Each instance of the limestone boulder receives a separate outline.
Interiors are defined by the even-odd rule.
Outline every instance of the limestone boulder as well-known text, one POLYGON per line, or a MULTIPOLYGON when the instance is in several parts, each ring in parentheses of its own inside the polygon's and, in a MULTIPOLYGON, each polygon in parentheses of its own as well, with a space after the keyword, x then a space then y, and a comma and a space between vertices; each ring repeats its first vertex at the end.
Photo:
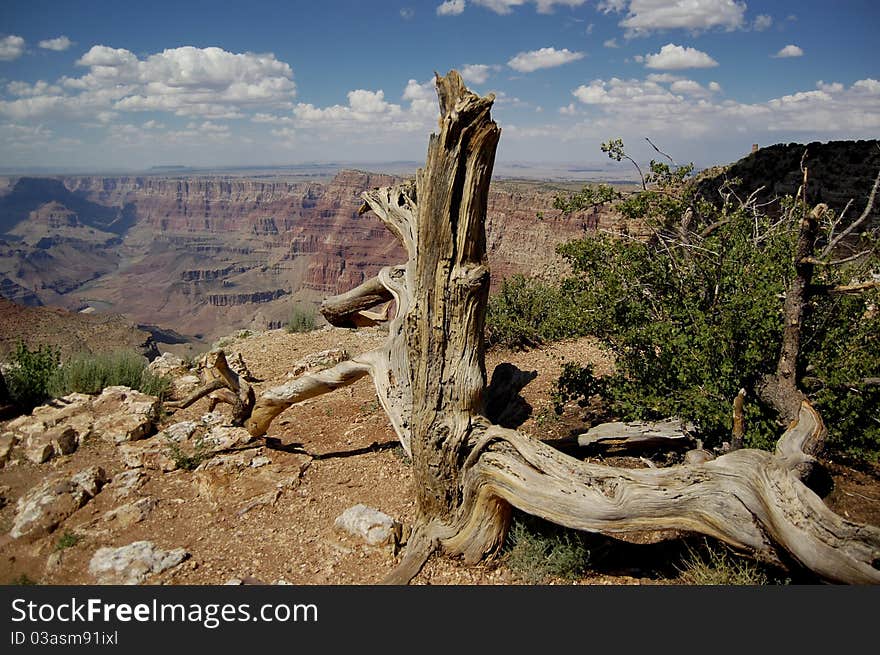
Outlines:
POLYGON ((95 579, 98 584, 111 585, 138 585, 150 575, 157 574, 176 566, 190 556, 184 548, 178 548, 168 551, 162 550, 149 541, 138 541, 118 548, 104 547, 95 552, 89 564, 89 572, 95 579))
POLYGON ((392 539, 395 521, 392 517, 380 511, 362 504, 358 504, 345 510, 335 521, 335 526, 339 529, 362 539, 372 545, 387 543, 392 539))
POLYGON ((85 504, 98 493, 107 481, 106 474, 102 468, 95 466, 83 470, 68 478, 53 476, 28 492, 17 501, 17 510, 10 536, 15 540, 25 537, 35 539, 52 532, 68 517, 85 504))
POLYGON ((95 417, 93 431, 104 439, 119 443, 133 441, 145 438, 152 433, 160 411, 160 402, 158 398, 121 386, 106 387, 92 403, 92 411, 95 417))

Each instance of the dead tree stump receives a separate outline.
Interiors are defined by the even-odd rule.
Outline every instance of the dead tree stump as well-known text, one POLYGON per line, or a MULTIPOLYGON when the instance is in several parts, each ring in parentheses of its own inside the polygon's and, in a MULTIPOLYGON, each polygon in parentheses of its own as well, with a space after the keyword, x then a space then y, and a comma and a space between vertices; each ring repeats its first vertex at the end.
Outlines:
POLYGON ((435 80, 440 103, 439 133, 430 137, 426 164, 411 182, 363 193, 365 203, 401 242, 409 257, 404 265, 384 268, 377 277, 352 291, 324 302, 323 313, 336 325, 363 325, 371 320, 363 311, 376 302, 394 301, 388 336, 382 347, 263 392, 245 426, 255 435, 263 435, 274 417, 295 403, 371 375, 380 401, 406 451, 412 455, 417 494, 417 518, 402 561, 386 582, 409 583, 435 549, 475 562, 500 548, 514 507, 569 528, 610 534, 659 529, 690 531, 712 536, 760 560, 778 564, 792 558, 827 580, 846 583, 880 583, 880 529, 856 524, 833 513, 799 478, 824 440, 825 429, 819 416, 806 400, 800 406, 796 421, 780 439, 775 453, 742 448, 711 461, 662 469, 624 469, 581 462, 527 435, 495 425, 486 416, 486 380, 483 333, 489 282, 484 226, 488 190, 500 130, 489 115, 495 97, 479 97, 466 89, 457 71, 435 80))

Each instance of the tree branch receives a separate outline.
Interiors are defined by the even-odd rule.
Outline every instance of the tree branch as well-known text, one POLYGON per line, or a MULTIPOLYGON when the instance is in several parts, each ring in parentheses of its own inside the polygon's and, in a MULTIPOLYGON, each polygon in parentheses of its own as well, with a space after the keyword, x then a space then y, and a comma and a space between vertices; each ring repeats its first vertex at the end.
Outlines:
POLYGON ((823 258, 832 252, 838 243, 863 223, 866 221, 872 210, 878 188, 880 185, 880 172, 879 170, 876 177, 868 198, 865 209, 859 217, 828 244, 822 251, 820 255, 823 258))

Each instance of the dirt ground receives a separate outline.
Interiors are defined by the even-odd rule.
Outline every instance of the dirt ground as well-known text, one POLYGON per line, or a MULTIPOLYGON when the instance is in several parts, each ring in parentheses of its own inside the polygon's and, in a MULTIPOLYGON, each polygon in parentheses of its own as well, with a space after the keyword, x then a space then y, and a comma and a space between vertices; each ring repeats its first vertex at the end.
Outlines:
MULTIPOLYGON (((138 540, 150 540, 163 549, 184 548, 191 554, 181 565, 146 579, 148 584, 222 584, 234 578, 250 583, 334 584, 374 584, 391 570, 399 557, 390 546, 371 546, 334 528, 334 520, 347 508, 360 503, 381 510, 408 527, 414 518, 412 478, 406 457, 378 403, 369 378, 349 387, 288 409, 273 424, 267 439, 254 445, 271 462, 261 467, 242 466, 233 460, 205 470, 145 471, 137 486, 127 493, 115 482, 126 469, 114 444, 91 438, 76 452, 37 466, 20 459, 0 470, 0 491, 6 502, 0 515, 0 583, 30 581, 42 584, 94 584, 87 565, 98 547, 125 545, 138 540), (17 499, 51 472, 73 473, 95 464, 104 468, 112 482, 50 535, 31 542, 9 539, 17 499), (129 525, 101 520, 106 512, 144 496, 158 501, 144 520, 129 525), (80 539, 62 550, 57 544, 64 533, 75 533, 80 539)), ((610 361, 590 340, 580 339, 525 352, 489 351, 487 370, 504 361, 539 374, 521 393, 532 411, 520 430, 568 448, 581 424, 576 409, 556 417, 548 394, 565 361, 593 361, 599 370, 610 367, 610 361)), ((281 383, 294 363, 309 353, 340 346, 352 354, 377 346, 383 337, 376 329, 350 330, 329 328, 302 335, 278 330, 234 340, 225 346, 227 352, 240 352, 259 382, 257 390, 281 383)), ((667 535, 644 535, 619 545, 626 556, 588 573, 574 584, 675 584, 677 570, 669 564, 683 552, 680 541, 649 545, 667 535)), ((880 470, 876 467, 850 468, 839 462, 825 463, 832 477, 825 500, 834 510, 853 520, 880 525, 880 470)), ((417 584, 518 584, 522 582, 500 557, 474 568, 447 557, 433 557, 413 582, 417 584)), ((164 418, 163 425, 200 417, 207 411, 207 399, 164 418)))

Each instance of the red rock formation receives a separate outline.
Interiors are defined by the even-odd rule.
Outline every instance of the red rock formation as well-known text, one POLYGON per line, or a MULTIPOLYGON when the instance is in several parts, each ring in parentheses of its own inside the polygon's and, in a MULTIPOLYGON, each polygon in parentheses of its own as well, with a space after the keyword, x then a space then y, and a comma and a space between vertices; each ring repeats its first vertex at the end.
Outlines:
MULTIPOLYGON (((359 215, 361 191, 395 182, 391 176, 344 169, 328 183, 249 177, 74 177, 63 179, 67 190, 92 203, 120 208, 120 220, 131 221, 120 246, 113 246, 119 257, 118 269, 71 291, 69 284, 61 301, 76 309, 91 305, 123 313, 139 322, 168 326, 184 333, 216 336, 249 324, 258 309, 272 325, 285 322, 295 302, 315 302, 359 284, 383 266, 403 261, 403 253, 389 232, 371 214, 359 215)), ((492 186, 488 211, 488 249, 494 284, 514 272, 541 273, 556 259, 555 246, 594 228, 599 217, 562 218, 551 208, 555 190, 545 183, 501 182, 492 186), (535 217, 540 212, 548 217, 542 220, 535 217)), ((54 206, 46 212, 58 226, 48 231, 71 230, 64 206, 54 206)), ((58 296, 46 292, 44 302, 59 303, 58 296)), ((27 288, 36 286, 29 278, 27 288)))

